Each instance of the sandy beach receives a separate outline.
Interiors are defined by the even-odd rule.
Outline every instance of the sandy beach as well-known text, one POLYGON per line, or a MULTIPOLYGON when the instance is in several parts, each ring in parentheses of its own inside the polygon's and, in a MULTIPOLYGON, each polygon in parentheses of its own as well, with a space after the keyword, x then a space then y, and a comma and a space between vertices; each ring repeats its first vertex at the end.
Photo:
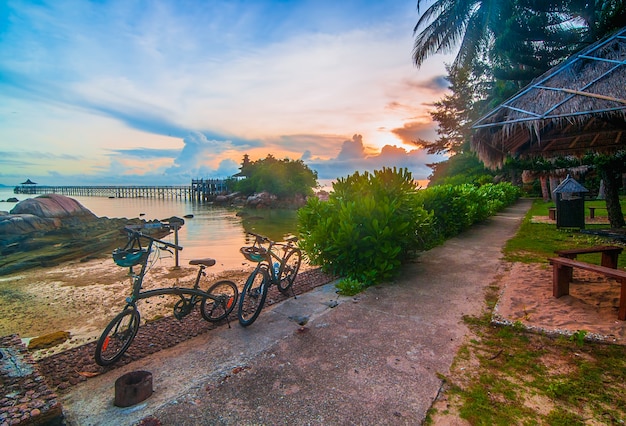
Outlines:
MULTIPOLYGON (((56 267, 34 269, 0 277, 0 296, 3 312, 0 322, 0 335, 18 334, 26 344, 32 338, 60 331, 70 332, 71 338, 61 345, 33 352, 35 358, 46 356, 96 340, 106 325, 124 306, 124 300, 131 292, 131 283, 127 268, 118 267, 109 258, 85 262, 69 262, 56 267)), ((175 270, 173 258, 165 258, 157 261, 144 279, 144 289, 177 286, 192 286, 198 269, 187 265, 175 270)), ((172 308, 177 299, 173 296, 159 296, 137 302, 144 322, 172 314, 172 308)), ((205 289, 218 278, 229 278, 241 287, 253 265, 243 262, 240 269, 220 272, 212 275, 209 268, 201 286, 205 289)))

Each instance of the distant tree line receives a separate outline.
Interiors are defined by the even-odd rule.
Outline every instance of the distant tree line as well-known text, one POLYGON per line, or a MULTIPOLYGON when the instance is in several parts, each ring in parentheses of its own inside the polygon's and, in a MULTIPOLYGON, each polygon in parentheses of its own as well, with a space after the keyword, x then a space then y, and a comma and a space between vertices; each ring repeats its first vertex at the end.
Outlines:
POLYGON ((267 192, 275 195, 279 198, 289 198, 297 195, 306 196, 313 195, 313 188, 318 186, 318 176, 316 171, 312 170, 301 160, 291 160, 287 158, 280 160, 269 154, 263 159, 251 161, 246 153, 241 164, 240 171, 232 182, 232 186, 235 191, 248 195, 256 193, 267 192))

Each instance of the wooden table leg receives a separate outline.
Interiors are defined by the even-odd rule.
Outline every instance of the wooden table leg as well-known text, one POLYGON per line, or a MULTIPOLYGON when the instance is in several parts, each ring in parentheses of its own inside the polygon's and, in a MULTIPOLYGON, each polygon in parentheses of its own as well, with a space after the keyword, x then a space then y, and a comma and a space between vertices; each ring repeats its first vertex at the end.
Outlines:
POLYGON ((619 310, 617 313, 617 319, 624 321, 626 321, 626 280, 622 280, 620 283, 622 288, 621 287, 619 298, 619 310))
POLYGON ((614 269, 617 269, 618 263, 618 258, 619 254, 617 253, 611 253, 603 252, 602 254, 601 265, 607 267, 614 269))
POLYGON ((569 285, 572 274, 573 268, 555 263, 553 265, 553 296, 556 298, 569 294, 569 285))

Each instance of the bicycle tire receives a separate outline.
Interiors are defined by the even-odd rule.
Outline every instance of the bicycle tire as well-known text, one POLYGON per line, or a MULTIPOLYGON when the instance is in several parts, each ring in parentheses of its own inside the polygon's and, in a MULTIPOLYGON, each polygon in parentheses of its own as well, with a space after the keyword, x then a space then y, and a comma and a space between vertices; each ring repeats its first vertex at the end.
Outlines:
POLYGON ((238 288, 234 282, 227 280, 223 280, 215 283, 206 292, 218 300, 213 300, 207 297, 203 298, 201 303, 200 310, 204 319, 210 322, 218 322, 228 317, 235 307, 238 297, 238 288))
POLYGON ((300 249, 296 248, 293 248, 282 261, 279 273, 279 279, 277 284, 278 290, 285 294, 290 289, 294 282, 300 267, 302 254, 300 249))
POLYGON ((266 269, 257 267, 249 276, 243 289, 239 299, 238 310, 238 318, 241 325, 245 327, 251 325, 258 317, 264 305, 268 290, 269 284, 269 277, 266 269))
POLYGON ((96 346, 95 353, 95 360, 98 365, 103 366, 109 365, 117 361, 121 358, 132 342, 138 330, 140 322, 140 316, 138 310, 131 307, 124 310, 115 317, 107 326, 100 337, 96 346))

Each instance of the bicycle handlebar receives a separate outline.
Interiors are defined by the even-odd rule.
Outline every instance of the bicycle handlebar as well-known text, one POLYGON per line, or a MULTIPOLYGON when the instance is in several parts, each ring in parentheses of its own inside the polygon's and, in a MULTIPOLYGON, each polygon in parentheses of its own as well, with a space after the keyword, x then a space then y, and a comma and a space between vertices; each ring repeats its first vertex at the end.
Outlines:
POLYGON ((139 231, 126 227, 124 229, 128 234, 133 236, 136 237, 142 237, 152 241, 153 242, 158 243, 176 250, 182 251, 183 247, 161 240, 154 238, 139 231))
MULTIPOLYGON (((248 234, 256 237, 258 242, 267 242, 273 245, 276 244, 280 245, 286 243, 281 243, 274 241, 269 238, 259 234, 253 232, 247 231, 246 230, 247 234, 248 234)), ((298 238, 294 236, 290 236, 285 239, 285 240, 287 244, 289 244, 293 243, 298 240, 298 238)))
POLYGON ((268 242, 272 243, 273 241, 269 239, 269 238, 259 234, 253 232, 247 231, 248 234, 256 237, 256 238, 262 242, 268 242))

